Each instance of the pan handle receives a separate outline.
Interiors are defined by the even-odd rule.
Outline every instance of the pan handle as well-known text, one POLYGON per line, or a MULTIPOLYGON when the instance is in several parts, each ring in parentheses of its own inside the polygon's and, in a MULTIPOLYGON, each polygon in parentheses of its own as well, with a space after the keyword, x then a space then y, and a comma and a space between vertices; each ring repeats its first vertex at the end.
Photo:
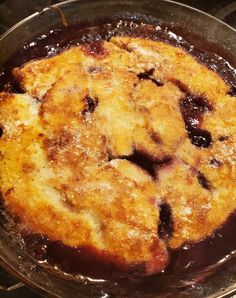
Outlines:
POLYGON ((16 283, 10 286, 8 285, 0 284, 0 291, 11 292, 19 288, 24 286, 24 284, 20 282, 16 282, 16 283))
POLYGON ((24 286, 24 284, 23 283, 16 280, 12 280, 12 277, 11 279, 9 274, 8 276, 8 273, 1 269, 1 266, 0 268, 0 298, 1 296, 1 292, 11 292, 19 288, 24 286))

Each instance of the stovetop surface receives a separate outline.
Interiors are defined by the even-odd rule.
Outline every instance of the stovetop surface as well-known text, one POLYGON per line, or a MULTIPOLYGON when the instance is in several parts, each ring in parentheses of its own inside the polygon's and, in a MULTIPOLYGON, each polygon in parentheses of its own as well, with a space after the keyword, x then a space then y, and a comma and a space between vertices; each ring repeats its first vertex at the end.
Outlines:
MULTIPOLYGON (((24 18, 37 11, 39 11, 43 8, 50 5, 58 3, 63 1, 51 0, 10 0, 0 0, 0 34, 24 18)), ((177 1, 197 8, 213 15, 229 24, 236 29, 236 0, 175 0, 177 1)), ((34 292, 30 289, 24 286, 22 286, 14 290, 14 286, 12 291, 7 291, 1 290, 1 285, 0 288, 0 298, 39 298, 43 297, 34 292)), ((20 286, 17 281, 7 275, 7 273, 2 269, 0 269, 0 284, 4 284, 10 286, 17 284, 20 286)))

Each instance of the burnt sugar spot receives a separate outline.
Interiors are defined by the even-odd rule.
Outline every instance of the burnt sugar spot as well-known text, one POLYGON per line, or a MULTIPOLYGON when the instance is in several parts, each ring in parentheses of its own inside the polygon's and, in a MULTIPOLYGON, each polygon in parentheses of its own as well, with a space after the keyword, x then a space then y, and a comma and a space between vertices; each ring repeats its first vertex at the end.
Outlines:
POLYGON ((211 186, 210 183, 202 172, 199 171, 197 177, 199 183, 203 188, 207 190, 211 190, 211 186))
POLYGON ((159 81, 161 80, 156 79, 153 77, 155 70, 156 69, 152 68, 151 69, 146 71, 142 73, 140 73, 137 75, 140 80, 151 80, 154 84, 155 82, 156 86, 160 87, 164 85, 163 82, 159 81))
POLYGON ((211 133, 206 130, 200 128, 202 121, 204 113, 213 111, 209 102, 204 97, 187 94, 184 98, 180 100, 180 108, 185 124, 185 126, 192 143, 193 144, 198 147, 205 148, 209 147, 211 145, 212 141, 211 133))
POLYGON ((108 56, 108 52, 104 47, 104 42, 100 40, 99 41, 95 41, 88 44, 85 44, 81 46, 81 48, 85 53, 87 55, 93 56, 97 58, 104 58, 108 56))
POLYGON ((98 105, 98 98, 94 97, 96 98, 91 98, 90 96, 86 96, 84 99, 85 105, 86 103, 86 107, 82 112, 82 114, 85 115, 88 113, 93 113, 98 105))
POLYGON ((229 136, 227 136, 221 135, 223 136, 219 136, 218 140, 221 142, 227 141, 229 138, 229 136))
POLYGON ((134 163, 142 169, 146 171, 154 178, 156 178, 156 172, 155 170, 156 166, 163 166, 170 163, 172 159, 170 156, 167 156, 163 158, 158 158, 149 154, 146 152, 139 150, 135 150, 133 154, 129 156, 122 158, 128 160, 134 163))
POLYGON ((160 238, 165 240, 169 239, 172 235, 174 230, 174 226, 171 208, 169 204, 165 202, 163 202, 159 207, 160 214, 159 221, 158 230, 158 234, 160 238))

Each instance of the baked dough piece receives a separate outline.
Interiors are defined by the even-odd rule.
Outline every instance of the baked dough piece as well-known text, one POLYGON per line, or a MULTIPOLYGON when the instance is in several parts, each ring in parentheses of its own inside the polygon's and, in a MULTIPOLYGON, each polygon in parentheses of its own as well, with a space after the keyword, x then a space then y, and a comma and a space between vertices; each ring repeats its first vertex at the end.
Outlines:
POLYGON ((209 99, 214 101, 216 94, 221 95, 229 91, 229 86, 221 79, 219 75, 209 69, 200 63, 191 55, 181 48, 172 46, 160 41, 155 41, 138 38, 122 37, 113 37, 111 41, 122 48, 124 48, 132 54, 136 54, 140 61, 140 63, 146 63, 149 69, 154 68, 153 77, 162 82, 168 82, 170 81, 176 83, 180 88, 193 93, 194 94, 200 94, 205 96, 209 99))
POLYGON ((54 57, 47 59, 37 60, 27 63, 23 67, 14 69, 13 72, 14 75, 21 85, 23 89, 33 96, 40 98, 44 95, 51 86, 55 82, 67 72, 78 66, 84 68, 85 71, 89 73, 96 73, 101 71, 103 67, 109 69, 115 66, 128 71, 130 67, 134 68, 141 72, 141 68, 136 63, 136 59, 135 55, 129 54, 112 43, 104 41, 98 41, 90 44, 86 44, 78 47, 74 47, 54 57))
MULTIPOLYGON (((142 274, 150 274, 162 270, 168 264, 168 255, 163 241, 159 239, 157 232, 157 224, 159 220, 158 210, 153 202, 157 191, 156 186, 147 174, 128 161, 114 161, 110 163, 104 154, 96 154, 96 150, 100 148, 102 153, 104 144, 103 139, 92 125, 75 117, 68 126, 43 126, 39 111, 40 104, 27 95, 15 95, 1 94, 1 124, 3 128, 3 135, 0 141, 1 155, 1 191, 7 208, 12 214, 17 216, 29 231, 46 235, 52 240, 60 240, 66 245, 74 247, 91 247, 99 252, 105 252, 120 270, 126 270, 139 265, 143 267, 142 274), (94 146, 93 155, 90 151, 88 141, 94 146)), ((64 104, 70 103, 70 99, 64 97, 64 104)), ((62 117, 68 118, 67 109, 62 117)), ((52 113, 57 117, 57 111, 52 113)))
POLYGON ((173 164, 157 169, 158 183, 161 198, 170 205, 172 211, 173 233, 169 240, 169 247, 176 248, 181 246, 186 242, 193 242, 209 236, 216 228, 221 226, 236 207, 236 191, 235 187, 236 171, 236 98, 228 95, 230 89, 219 75, 208 69, 183 50, 161 42, 127 37, 114 37, 111 41, 132 54, 136 54, 140 62, 147 63, 152 70, 150 78, 163 83, 163 87, 158 87, 155 94, 153 82, 145 81, 140 83, 137 96, 137 105, 143 109, 149 122, 164 144, 165 150, 174 145, 173 164), (183 124, 180 120, 179 113, 181 112, 189 138, 183 134, 183 124), (171 83, 178 87, 182 94, 176 95, 171 83), (164 102, 168 108, 163 111, 164 102), (161 94, 164 87, 166 89, 165 94, 161 94), (194 137, 205 141, 196 141, 194 137), (179 103, 179 110, 176 104, 177 99, 179 103), (175 106, 176 113, 172 114, 175 106))

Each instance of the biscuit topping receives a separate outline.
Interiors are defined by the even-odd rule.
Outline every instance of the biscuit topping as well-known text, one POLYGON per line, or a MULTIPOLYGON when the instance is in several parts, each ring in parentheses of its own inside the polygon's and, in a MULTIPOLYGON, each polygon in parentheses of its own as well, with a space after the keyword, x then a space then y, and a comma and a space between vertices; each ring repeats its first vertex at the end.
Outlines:
POLYGON ((42 260, 57 247, 65 254, 65 247, 70 248, 72 254, 79 250, 90 263, 100 261, 116 270, 124 272, 135 272, 140 275, 150 275, 164 270, 169 262, 168 249, 180 248, 187 243, 194 243, 209 236, 223 224, 236 207, 235 172, 236 140, 236 101, 229 87, 218 74, 209 69, 184 50, 159 41, 127 37, 114 37, 109 41, 99 41, 71 48, 51 58, 32 61, 12 71, 24 94, 0 93, 0 169, 0 188, 6 209, 23 223, 24 230, 36 235, 33 242, 39 244, 39 249, 34 255, 42 260))

